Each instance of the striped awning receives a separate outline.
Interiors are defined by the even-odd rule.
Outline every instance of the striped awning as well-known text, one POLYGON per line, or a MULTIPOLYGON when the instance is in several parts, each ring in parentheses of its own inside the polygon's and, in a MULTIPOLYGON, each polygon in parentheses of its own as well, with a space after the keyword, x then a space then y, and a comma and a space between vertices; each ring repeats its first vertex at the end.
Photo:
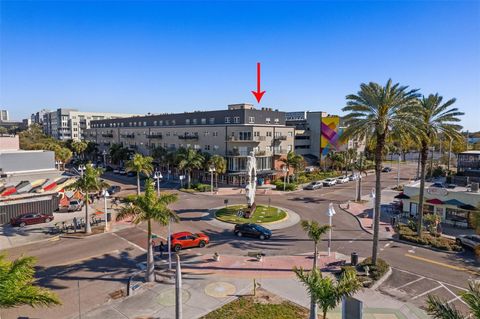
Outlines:
POLYGON ((451 199, 444 202, 445 205, 458 206, 462 206, 466 205, 466 204, 456 199, 451 199))

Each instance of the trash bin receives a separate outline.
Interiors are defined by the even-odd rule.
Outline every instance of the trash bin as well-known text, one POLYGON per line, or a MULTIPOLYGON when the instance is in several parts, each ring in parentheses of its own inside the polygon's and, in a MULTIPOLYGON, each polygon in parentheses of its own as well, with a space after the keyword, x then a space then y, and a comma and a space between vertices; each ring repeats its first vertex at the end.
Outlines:
POLYGON ((111 213, 109 212, 107 212, 107 222, 110 222, 111 220, 111 213))
POLYGON ((356 266, 358 263, 358 254, 356 252, 352 252, 351 255, 351 266, 356 266))

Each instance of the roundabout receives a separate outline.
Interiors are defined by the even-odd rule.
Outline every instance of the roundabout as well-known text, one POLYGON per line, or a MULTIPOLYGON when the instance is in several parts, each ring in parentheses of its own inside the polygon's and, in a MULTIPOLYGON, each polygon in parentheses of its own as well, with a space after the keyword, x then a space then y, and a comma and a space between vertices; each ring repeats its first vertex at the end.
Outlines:
POLYGON ((288 214, 285 210, 278 207, 271 206, 259 205, 256 207, 255 211, 250 218, 244 218, 244 210, 247 209, 247 205, 232 205, 216 210, 214 214, 216 219, 223 222, 236 224, 249 223, 255 223, 264 225, 266 224, 280 222, 288 218, 288 214))

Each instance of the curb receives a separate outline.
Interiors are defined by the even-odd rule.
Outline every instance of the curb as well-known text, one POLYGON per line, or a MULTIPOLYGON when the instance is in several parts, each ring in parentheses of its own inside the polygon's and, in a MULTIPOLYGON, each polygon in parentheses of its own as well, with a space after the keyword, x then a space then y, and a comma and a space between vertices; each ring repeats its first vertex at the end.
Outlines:
POLYGON ((338 207, 343 211, 349 214, 354 217, 357 221, 361 229, 366 232, 372 235, 372 232, 366 229, 362 224, 359 218, 355 215, 350 212, 346 209, 342 207, 341 208, 341 204, 338 204, 338 207))
POLYGON ((375 290, 377 290, 379 286, 385 282, 391 275, 392 273, 392 268, 390 265, 389 268, 385 274, 370 287, 370 289, 375 290))

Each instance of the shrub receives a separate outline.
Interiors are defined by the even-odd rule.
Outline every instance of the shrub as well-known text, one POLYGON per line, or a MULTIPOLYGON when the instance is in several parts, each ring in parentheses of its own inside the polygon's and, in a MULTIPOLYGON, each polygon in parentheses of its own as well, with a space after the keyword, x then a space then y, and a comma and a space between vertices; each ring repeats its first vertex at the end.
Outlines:
POLYGON ((195 189, 189 188, 191 189, 185 188, 180 188, 179 190, 183 192, 192 193, 196 192, 195 191, 195 189))
POLYGON ((359 264, 360 270, 361 268, 364 272, 365 271, 364 267, 369 265, 369 273, 371 278, 375 281, 379 279, 388 271, 389 267, 388 263, 382 259, 378 258, 377 259, 377 264, 373 266, 371 257, 368 257, 359 264))
POLYGON ((200 192, 207 192, 211 191, 211 185, 208 184, 198 183, 192 186, 193 189, 195 189, 200 192))
MULTIPOLYGON (((286 183, 285 186, 285 191, 292 191, 296 190, 297 186, 295 183, 286 183)), ((283 191, 284 187, 284 183, 282 181, 278 180, 274 182, 274 186, 275 185, 277 190, 283 191)))
POLYGON ((398 230, 399 239, 404 240, 421 245, 427 245, 439 249, 449 251, 460 251, 461 247, 457 245, 455 241, 451 239, 439 236, 440 235, 434 235, 427 233, 423 234, 422 238, 418 237, 416 233, 409 227, 405 225, 399 225, 398 230))

